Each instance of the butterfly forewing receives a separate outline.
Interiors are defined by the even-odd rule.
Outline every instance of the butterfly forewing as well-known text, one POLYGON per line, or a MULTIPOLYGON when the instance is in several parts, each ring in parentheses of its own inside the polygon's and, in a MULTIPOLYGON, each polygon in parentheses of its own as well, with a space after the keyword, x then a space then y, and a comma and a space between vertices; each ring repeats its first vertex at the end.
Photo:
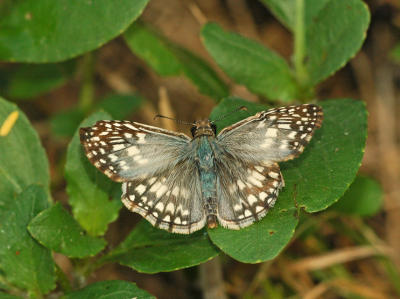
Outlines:
POLYGON ((234 154, 233 158, 265 165, 275 162, 285 161, 296 157, 301 154, 313 135, 315 130, 321 126, 323 117, 322 109, 319 106, 311 104, 298 105, 272 109, 258 113, 254 116, 250 117, 222 130, 218 137, 218 144, 223 148, 227 149, 234 154))
POLYGON ((164 170, 174 168, 175 166, 188 149, 190 138, 183 134, 176 133, 158 128, 127 121, 98 121, 94 126, 80 129, 80 138, 88 158, 98 169, 115 181, 130 181, 138 177, 145 175, 151 175, 164 170))

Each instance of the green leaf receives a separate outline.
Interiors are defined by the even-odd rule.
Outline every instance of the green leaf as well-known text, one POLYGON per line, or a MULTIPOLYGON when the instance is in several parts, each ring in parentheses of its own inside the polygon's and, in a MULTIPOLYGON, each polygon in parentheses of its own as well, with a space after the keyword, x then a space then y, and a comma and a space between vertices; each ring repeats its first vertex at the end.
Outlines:
MULTIPOLYGON (((101 100, 96 106, 96 110, 104 110, 110 114, 115 119, 124 119, 129 116, 129 114, 137 110, 142 104, 143 100, 140 96, 133 94, 113 94, 115 95, 110 95, 101 100)), ((74 107, 74 108, 60 112, 54 115, 51 120, 51 128, 54 135, 60 137, 72 137, 81 122, 84 118, 84 112, 78 107, 74 107)))
POLYGON ((71 109, 59 112, 53 115, 50 121, 51 130, 54 135, 58 137, 72 137, 79 125, 82 121, 84 117, 84 113, 78 108, 76 107, 71 109))
POLYGON ((50 90, 55 89, 65 84, 71 77, 75 69, 76 61, 73 60, 62 63, 54 64, 23 64, 19 66, 14 70, 8 73, 8 85, 6 86, 5 95, 11 98, 22 99, 27 99, 35 97, 50 91, 50 90))
POLYGON ((12 295, 4 293, 0 291, 0 299, 24 299, 21 297, 12 295))
POLYGON ((113 261, 130 267, 140 272, 149 273, 155 273, 168 271, 172 271, 197 265, 207 261, 218 255, 219 251, 210 241, 207 234, 204 230, 188 235, 173 234, 153 227, 146 221, 144 220, 139 223, 125 240, 113 251, 109 255, 105 257, 104 261, 113 261))
POLYGON ((400 43, 397 43, 392 50, 391 49, 390 56, 391 60, 398 64, 400 63, 400 43))
POLYGON ((273 13, 276 17, 293 32, 295 32, 296 20, 296 14, 300 13, 304 14, 304 25, 306 33, 304 47, 306 50, 306 63, 309 79, 308 84, 312 86, 320 82, 345 65, 347 61, 353 57, 360 48, 365 38, 370 18, 368 8, 362 1, 358 0, 339 1, 335 0, 304 0, 304 11, 297 12, 296 7, 296 0, 261 0, 273 13))
POLYGON ((227 75, 234 79, 237 83, 245 85, 250 91, 267 97, 273 100, 290 101, 294 99, 297 92, 297 88, 290 69, 285 60, 273 51, 256 42, 234 33, 225 32, 218 24, 209 23, 204 26, 201 33, 205 47, 217 63, 227 75))
POLYGON ((29 0, 23 1, 5 0, 0 9, 0 56, 0 60, 7 61, 30 62, 53 62, 65 60, 95 49, 120 34, 141 14, 149 0, 118 0, 114 1, 102 0, 90 1, 68 0, 55 1, 51 0, 29 0))
MULTIPOLYGON (((296 21, 296 0, 259 0, 268 7, 275 16, 290 30, 294 32, 296 21)), ((331 0, 304 0, 304 4, 305 8, 304 15, 305 26, 308 27, 313 21, 314 17, 316 17, 321 9, 331 0)))
POLYGON ((41 294, 45 294, 55 287, 55 265, 52 259, 50 250, 42 246, 31 237, 26 229, 28 224, 38 213, 47 208, 49 204, 44 189, 36 185, 31 185, 11 201, 0 207, 0 245, 0 268, 5 274, 7 281, 19 288, 28 290, 37 296, 41 294))
POLYGON ((144 60, 159 74, 163 76, 177 76, 183 74, 193 82, 198 88, 200 92, 213 98, 219 100, 228 95, 228 88, 225 83, 221 80, 210 66, 202 59, 193 54, 187 50, 169 41, 164 37, 140 23, 135 23, 128 29, 124 35, 126 41, 132 52, 144 60))
MULTIPOLYGON (((251 263, 259 262, 275 258, 289 241, 298 222, 297 207, 304 207, 307 212, 315 212, 325 209, 341 197, 355 177, 361 162, 365 145, 366 135, 366 127, 367 116, 363 102, 346 99, 337 99, 320 103, 324 111, 324 121, 322 127, 318 130, 302 155, 298 159, 280 164, 286 186, 281 192, 276 204, 272 210, 260 221, 244 229, 236 231, 225 229, 221 227, 209 230, 211 241, 227 254, 240 261, 251 263)), ((230 105, 226 110, 233 109, 237 106, 228 101, 222 101, 219 106, 230 105)), ((246 105, 251 106, 252 102, 246 105)))
POLYGON ((103 239, 99 239, 91 236, 87 236, 86 234, 73 217, 62 207, 60 203, 56 203, 55 205, 43 211, 30 222, 28 229, 32 236, 44 246, 72 258, 81 258, 95 255, 105 247, 106 243, 103 239))
POLYGON ((139 96, 135 94, 114 94, 108 96, 101 100, 101 102, 96 106, 100 109, 102 109, 109 113, 114 119, 124 119, 129 116, 129 114, 139 109, 143 102, 143 99, 139 96))
POLYGON ((370 178, 362 176, 357 176, 354 182, 346 192, 342 198, 331 207, 332 209, 345 214, 349 214, 361 216, 371 216, 375 214, 382 208, 383 202, 383 191, 381 187, 378 182, 370 178))
POLYGON ((49 176, 48 161, 44 150, 41 144, 37 133, 33 128, 23 112, 14 104, 0 98, 0 128, 4 125, 4 121, 9 117, 11 113, 16 111, 18 114, 18 118, 6 136, 0 136, 0 205, 13 199, 15 195, 21 192, 31 184, 38 184, 44 187, 49 195, 49 184, 50 180, 49 176))
MULTIPOLYGON (((79 129, 74 135, 68 148, 65 170, 65 175, 67 182, 67 192, 70 198, 69 204, 71 204, 74 217, 85 230, 91 235, 97 236, 105 233, 109 223, 116 219, 121 206, 120 195, 120 185, 113 182, 93 166, 89 161, 85 155, 79 139, 79 129), (110 196, 115 199, 109 200, 110 196)), ((110 115, 104 112, 96 112, 81 123, 80 127, 92 126, 97 120, 104 120, 111 119, 110 115)))
POLYGON ((339 1, 335 0, 331 0, 313 17, 313 21, 306 30, 307 67, 310 78, 310 84, 314 85, 331 75, 346 64, 357 52, 360 48, 365 38, 370 19, 368 8, 362 1, 358 0, 339 1))
POLYGON ((134 298, 141 299, 145 299, 156 298, 145 291, 140 289, 133 283, 125 281, 115 280, 111 280, 109 281, 104 281, 93 283, 80 290, 70 293, 65 296, 65 299, 90 299, 94 298, 99 299, 129 299, 134 298))

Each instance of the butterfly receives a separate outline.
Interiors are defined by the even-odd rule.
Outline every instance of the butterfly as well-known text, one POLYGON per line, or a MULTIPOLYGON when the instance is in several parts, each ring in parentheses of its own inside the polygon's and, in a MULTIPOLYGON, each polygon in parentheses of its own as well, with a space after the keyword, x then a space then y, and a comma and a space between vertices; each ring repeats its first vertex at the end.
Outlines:
POLYGON ((278 163, 292 159, 300 155, 311 139, 316 129, 322 126, 323 114, 322 108, 312 103, 265 110, 225 128, 217 136, 215 122, 208 120, 196 121, 191 128, 192 138, 184 134, 130 121, 105 120, 99 121, 92 127, 80 128, 80 140, 90 162, 113 181, 122 182, 122 201, 128 209, 141 215, 156 227, 175 233, 188 234, 201 229, 206 225, 210 228, 215 228, 219 224, 228 229, 238 229, 246 227, 265 216, 269 209, 273 207, 284 182, 278 163))

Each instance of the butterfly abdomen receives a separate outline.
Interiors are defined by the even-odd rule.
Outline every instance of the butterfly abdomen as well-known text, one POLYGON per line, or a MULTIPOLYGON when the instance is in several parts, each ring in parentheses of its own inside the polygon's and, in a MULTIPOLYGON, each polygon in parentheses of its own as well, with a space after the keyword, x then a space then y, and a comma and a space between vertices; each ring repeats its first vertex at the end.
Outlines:
POLYGON ((215 170, 215 166, 214 153, 210 144, 209 138, 215 138, 208 136, 201 136, 196 140, 197 144, 196 158, 201 182, 202 197, 203 201, 203 205, 207 219, 207 223, 208 227, 213 228, 217 226, 217 200, 216 185, 217 179, 215 170))

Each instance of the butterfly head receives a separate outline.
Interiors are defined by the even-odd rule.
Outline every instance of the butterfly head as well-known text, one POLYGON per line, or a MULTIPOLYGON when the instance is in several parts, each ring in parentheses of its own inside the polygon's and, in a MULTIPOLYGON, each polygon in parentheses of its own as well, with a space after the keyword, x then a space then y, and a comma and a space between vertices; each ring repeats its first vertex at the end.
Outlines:
POLYGON ((196 138, 200 136, 215 136, 216 134, 216 125, 212 122, 209 120, 198 120, 200 121, 196 121, 191 128, 191 131, 193 138, 196 138))

